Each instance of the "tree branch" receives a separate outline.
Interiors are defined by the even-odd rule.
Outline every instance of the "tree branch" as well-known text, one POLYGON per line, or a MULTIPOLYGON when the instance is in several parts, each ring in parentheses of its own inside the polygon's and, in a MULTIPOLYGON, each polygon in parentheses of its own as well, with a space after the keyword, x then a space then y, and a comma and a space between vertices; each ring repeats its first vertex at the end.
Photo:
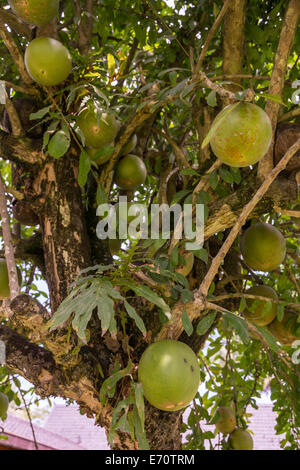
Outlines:
POLYGON ((37 139, 21 138, 17 138, 1 130, 0 131, 0 157, 4 160, 8 160, 25 165, 25 166, 38 165, 45 161, 46 158, 42 151, 42 143, 37 139))
MULTIPOLYGON (((244 43, 245 16, 246 10, 247 0, 232 0, 232 1, 224 19, 223 56, 223 71, 225 75, 233 74, 234 75, 242 73, 243 69, 244 43)), ((237 91, 237 87, 233 85, 228 87, 233 91, 237 91)))
POLYGON ((93 385, 95 378, 91 379, 83 375, 84 368, 78 366, 68 370, 68 375, 65 367, 56 364, 51 352, 44 348, 30 342, 25 338, 9 328, 4 326, 0 327, 0 340, 3 341, 6 347, 6 365, 11 369, 25 378, 36 387, 36 393, 42 397, 57 396, 74 400, 78 403, 87 407, 96 414, 100 414, 102 410, 98 392, 93 385))
POLYGON ((25 136, 25 133, 22 126, 20 118, 17 111, 16 110, 14 105, 6 93, 6 101, 5 106, 9 119, 11 126, 13 136, 18 138, 21 137, 25 136))
MULTIPOLYGON (((290 53, 294 40, 298 24, 300 13, 300 0, 290 0, 286 10, 280 35, 279 42, 275 57, 273 70, 268 93, 272 95, 277 95, 281 96, 283 91, 286 71, 290 53)), ((269 116, 272 124, 273 132, 273 137, 271 145, 267 153, 260 161, 258 167, 258 178, 261 180, 268 176, 273 167, 273 161, 274 139, 278 116, 281 105, 274 101, 268 100, 266 106, 265 110, 269 116)))
POLYGON ((294 118, 300 115, 300 107, 298 107, 294 109, 286 113, 285 113, 278 118, 278 123, 293 119, 294 118))
POLYGON ((18 69, 21 75, 21 77, 24 83, 29 85, 33 83, 33 81, 28 74, 25 66, 23 57, 18 48, 5 26, 2 19, 0 17, 0 36, 10 53, 15 62, 18 69))
POLYGON ((75 9, 76 15, 79 19, 78 26, 78 46, 80 53, 84 56, 90 52, 93 29, 94 16, 93 18, 93 0, 85 0, 85 5, 83 10, 79 0, 75 0, 75 9), (85 18, 82 17, 84 12, 85 18))
POLYGON ((208 34, 203 47, 200 54, 198 61, 195 68, 194 72, 197 76, 201 68, 211 41, 215 33, 219 27, 223 18, 229 7, 232 0, 225 0, 225 1, 215 21, 208 34))
POLYGON ((5 258, 7 267, 9 282, 10 293, 10 297, 13 298, 17 296, 20 291, 18 279, 18 275, 14 255, 14 250, 12 242, 12 238, 10 229, 10 225, 9 214, 8 215, 6 200, 4 187, 1 174, 0 177, 0 213, 2 221, 2 228, 4 241, 5 251, 5 258))
POLYGON ((1 21, 9 26, 15 33, 19 34, 29 40, 33 39, 33 28, 20 19, 13 13, 12 12, 7 10, 1 9, 0 12, 0 21, 1 21))

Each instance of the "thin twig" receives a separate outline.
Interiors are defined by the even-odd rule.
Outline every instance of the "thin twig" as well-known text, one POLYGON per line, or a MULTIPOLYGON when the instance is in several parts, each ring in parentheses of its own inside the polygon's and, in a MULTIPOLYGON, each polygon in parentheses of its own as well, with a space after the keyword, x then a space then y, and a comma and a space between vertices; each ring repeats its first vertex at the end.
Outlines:
POLYGON ((300 115, 300 107, 297 108, 292 110, 286 113, 285 113, 279 117, 278 122, 279 123, 285 121, 290 120, 294 118, 299 115, 300 115))
POLYGON ((33 437, 34 444, 35 446, 35 450, 39 450, 36 438, 36 436, 34 428, 32 421, 32 417, 31 416, 30 411, 26 402, 23 391, 22 391, 20 386, 19 386, 17 381, 14 381, 14 383, 17 387, 21 396, 29 421, 33 437))
POLYGON ((223 5, 216 19, 207 36, 206 40, 202 49, 196 66, 194 72, 194 74, 198 74, 201 68, 211 41, 221 22, 225 14, 229 7, 232 0, 226 0, 223 5))
POLYGON ((21 75, 22 79, 24 83, 30 85, 34 81, 30 77, 27 71, 25 66, 23 57, 13 39, 7 30, 7 28, 0 17, 0 36, 14 60, 17 67, 21 75))

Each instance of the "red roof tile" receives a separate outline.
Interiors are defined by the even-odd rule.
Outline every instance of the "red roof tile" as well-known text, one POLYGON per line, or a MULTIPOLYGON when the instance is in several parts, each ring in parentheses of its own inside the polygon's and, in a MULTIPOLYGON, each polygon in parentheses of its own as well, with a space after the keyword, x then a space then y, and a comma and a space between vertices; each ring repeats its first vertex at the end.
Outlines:
POLYGON ((80 414, 78 406, 74 405, 64 406, 66 405, 55 405, 45 424, 44 428, 50 431, 54 431, 64 436, 68 436, 69 439, 78 444, 79 444, 88 450, 109 450, 110 448, 108 445, 106 435, 104 429, 94 425, 94 420, 80 414))
MULTIPOLYGON (((30 422, 9 414, 6 420, 3 424, 1 421, 1 426, 4 430, 4 434, 8 436, 8 441, 0 441, 2 444, 15 449, 19 449, 34 450, 35 448, 30 422)), ((84 448, 58 433, 53 432, 36 425, 33 425, 36 438, 39 450, 84 450, 84 448)))

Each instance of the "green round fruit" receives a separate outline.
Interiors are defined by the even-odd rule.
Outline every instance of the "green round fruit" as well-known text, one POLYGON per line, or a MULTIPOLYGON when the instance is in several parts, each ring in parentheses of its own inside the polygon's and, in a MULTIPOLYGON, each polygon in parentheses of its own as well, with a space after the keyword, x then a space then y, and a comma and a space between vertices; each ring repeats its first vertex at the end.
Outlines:
POLYGON ((47 24, 58 14, 59 8, 59 0, 8 0, 11 7, 16 14, 18 16, 27 22, 35 25, 40 26, 47 24))
POLYGON ((26 67, 27 70, 32 79, 42 86, 55 86, 65 81, 70 73, 72 68, 72 58, 67 48, 60 42, 52 38, 44 37, 39 37, 30 42, 30 43, 26 49, 24 58, 26 67))
POLYGON ((135 148, 137 144, 137 135, 135 134, 133 134, 126 144, 122 147, 120 154, 120 156, 123 156, 132 153, 132 152, 135 148))
POLYGON ((257 271, 269 272, 277 268, 284 260, 286 252, 286 243, 284 238, 280 231, 275 227, 266 223, 257 223, 247 229, 242 236, 240 246, 241 252, 246 263, 249 267, 257 271))
POLYGON ((220 432, 224 434, 229 434, 233 432, 236 426, 236 419, 234 411, 230 407, 222 406, 217 409, 216 414, 217 412, 220 418, 218 422, 216 424, 216 429, 220 432))
POLYGON ((253 450, 253 440, 251 434, 246 430, 236 428, 232 433, 229 440, 232 448, 235 450, 253 450))
POLYGON ((183 408, 189 404, 195 396, 198 390, 200 379, 199 367, 196 356, 190 347, 181 342, 173 340, 163 340, 151 344, 144 352, 140 360, 138 371, 138 377, 143 386, 145 396, 151 405, 159 409, 166 411, 175 411, 183 408))
MULTIPOLYGON (((272 306, 268 314, 264 313, 264 308, 267 302, 261 301, 257 301, 259 302, 254 312, 249 309, 245 309, 243 313, 248 320, 259 326, 265 326, 271 323, 275 318, 277 314, 277 304, 272 302, 272 306)), ((277 293, 271 287, 264 285, 257 285, 259 286, 254 286, 247 290, 246 294, 257 296, 266 297, 274 300, 278 300, 277 293)), ((251 306, 255 301, 254 299, 246 299, 248 306, 251 306)))
POLYGON ((0 392, 0 419, 2 416, 3 418, 6 413, 8 409, 9 404, 9 400, 6 394, 0 392))
POLYGON ((118 124, 113 114, 111 113, 103 113, 98 114, 98 111, 96 107, 88 108, 84 108, 80 113, 77 119, 77 124, 79 127, 85 138, 85 142, 88 147, 93 147, 98 149, 113 142, 117 134, 118 130, 118 124))
MULTIPOLYGON (((297 227, 300 227, 300 216, 299 218, 297 217, 292 217, 292 220, 297 227)), ((300 211, 300 206, 299 204, 295 206, 293 210, 298 211, 300 211)))
MULTIPOLYGON (((10 292, 9 283, 8 272, 6 263, 5 259, 0 259, 0 300, 2 300, 6 298, 10 298, 10 292)), ((20 286, 22 282, 22 278, 21 273, 18 267, 17 266, 17 270, 18 276, 19 284, 20 286)))
POLYGON ((96 149, 98 148, 87 147, 86 150, 92 160, 99 165, 102 165, 106 163, 110 159, 111 155, 110 153, 105 153, 101 155, 99 151, 101 148, 96 149), (96 155, 99 154, 100 156, 96 155))
POLYGON ((217 115, 212 125, 216 128, 210 141, 211 148, 216 156, 223 162, 231 166, 238 167, 243 167, 253 165, 261 159, 266 153, 271 143, 272 135, 272 128, 270 120, 266 112, 256 105, 246 102, 240 102, 240 103, 227 106, 217 115))
POLYGON ((116 167, 115 174, 115 181, 116 185, 125 190, 133 190, 145 182, 147 174, 147 171, 144 163, 142 159, 135 155, 129 154, 120 160, 116 167))
POLYGON ((277 317, 272 323, 268 325, 268 329, 272 334, 281 344, 286 345, 292 345, 293 342, 300 339, 300 332, 299 323, 297 323, 297 316, 287 312, 285 312, 282 321, 279 321, 277 317), (299 333, 294 331, 295 327, 299 333))

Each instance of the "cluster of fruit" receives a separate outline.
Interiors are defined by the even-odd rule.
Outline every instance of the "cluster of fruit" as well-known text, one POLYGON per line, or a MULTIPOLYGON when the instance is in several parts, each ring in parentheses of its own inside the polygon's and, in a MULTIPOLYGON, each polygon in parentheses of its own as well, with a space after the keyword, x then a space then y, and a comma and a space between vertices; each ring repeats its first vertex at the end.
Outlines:
MULTIPOLYGON (((243 234, 241 238, 240 248, 243 257, 247 265, 256 271, 270 272, 278 268, 285 258, 286 250, 286 244, 285 239, 279 230, 270 224, 259 222, 249 227, 243 234)), ((277 340, 283 344, 290 345, 296 340, 300 338, 300 335, 294 333, 297 322, 297 316, 287 312, 284 313, 284 317, 281 321, 277 318, 278 306, 278 296, 274 289, 266 285, 256 285, 247 290, 246 294, 267 298, 274 301, 268 309, 267 301, 256 301, 256 305, 254 305, 255 300, 251 299, 247 299, 248 308, 243 312, 248 320, 259 326, 267 326, 270 331, 277 340)))
POLYGON ((253 450, 253 440, 251 434, 247 430, 237 427, 236 418, 235 414, 234 407, 220 406, 217 410, 214 418, 217 418, 216 427, 217 431, 225 435, 229 435, 229 441, 230 447, 234 450, 253 450))
MULTIPOLYGON (((272 138, 272 128, 269 116, 259 107, 246 101, 226 106, 217 116, 212 125, 210 143, 212 150, 221 161, 231 166, 238 167, 253 165, 259 161, 268 151, 272 138)), ((246 264, 256 271, 270 272, 278 268, 285 258, 286 250, 286 242, 280 231, 275 227, 266 223, 258 223, 253 225, 245 231, 241 239, 240 249, 246 264)), ((266 302, 262 301, 251 311, 248 307, 243 314, 252 322, 259 326, 267 326, 278 341, 284 344, 290 344, 300 336, 292 333, 297 320, 296 316, 286 312, 281 322, 277 318, 277 302, 273 303, 271 308, 267 309, 266 302)), ((278 302, 278 297, 276 293, 271 287, 264 285, 257 285, 245 292, 250 295, 265 297, 278 302)), ((293 222, 300 227, 300 219, 292 218, 293 222)), ((248 301, 250 307, 255 300, 248 301)), ((296 205, 295 210, 300 207, 296 205)))
MULTIPOLYGON (((25 51, 25 65, 29 75, 39 85, 48 87, 58 85, 66 80, 72 70, 72 60, 69 50, 59 41, 50 37, 37 37, 30 42, 25 51)), ((80 113, 77 119, 78 126, 84 136, 88 154, 97 164, 101 165, 107 162, 110 156, 109 152, 98 152, 102 147, 113 143, 120 128, 120 124, 111 112, 99 113, 95 102, 94 106, 84 108, 80 113)), ((138 156, 131 154, 136 145, 137 138, 134 134, 121 151, 122 158, 118 163, 115 170, 115 183, 123 190, 133 190, 145 182, 147 172, 144 162, 138 156)), ((30 0, 26 2, 22 0, 11 0, 10 5, 17 15, 24 20, 34 25, 41 26, 48 23, 58 14, 59 0, 43 0, 38 2, 30 0)))

